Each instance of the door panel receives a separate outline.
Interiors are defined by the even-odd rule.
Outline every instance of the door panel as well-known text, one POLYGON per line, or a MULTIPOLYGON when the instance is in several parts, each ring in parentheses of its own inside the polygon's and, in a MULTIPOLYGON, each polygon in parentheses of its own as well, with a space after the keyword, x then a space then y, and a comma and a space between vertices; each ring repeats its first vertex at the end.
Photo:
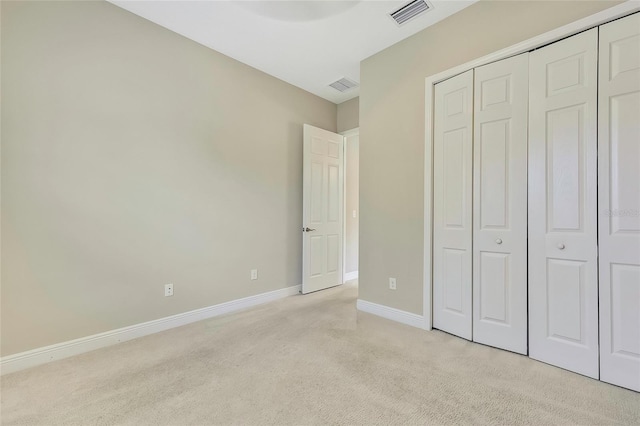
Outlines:
MULTIPOLYGON (((611 354, 618 355, 625 355, 633 359, 637 359, 640 353, 640 334, 637 327, 640 313, 638 302, 640 298, 640 266, 610 263, 610 272, 611 324, 611 354)), ((633 377, 634 371, 630 370, 630 377, 633 377)))
POLYGON ((603 381, 640 391, 640 14, 635 14, 600 27, 599 90, 599 134, 598 138, 599 158, 599 273, 600 307, 600 374, 603 381))
POLYGON ((443 166, 445 167, 444 174, 443 190, 447 195, 444 199, 444 225, 448 228, 460 228, 464 227, 465 204, 466 200, 465 185, 465 174, 466 160, 464 155, 465 151, 465 129, 457 129, 443 134, 443 166))
POLYGON ((640 91, 610 96, 610 128, 612 133, 609 148, 611 157, 609 165, 610 170, 608 175, 610 196, 610 209, 619 212, 632 212, 632 214, 622 214, 610 215, 610 222, 609 227, 612 233, 640 233, 640 215, 634 214, 640 206, 640 192, 637 184, 640 180, 640 169, 635 161, 628 161, 640 158, 640 143, 637 143, 640 133, 640 91))
POLYGON ((476 148, 479 152, 479 159, 476 163, 478 180, 473 184, 479 187, 479 200, 476 196, 479 207, 479 229, 490 229, 504 228, 508 226, 506 221, 508 212, 509 184, 508 176, 509 158, 508 146, 510 141, 510 119, 482 123, 476 117, 476 122, 480 127, 480 135, 476 137, 476 148))
POLYGON ((434 160, 434 218, 433 279, 433 323, 434 327, 470 340, 472 336, 472 302, 471 275, 472 252, 472 146, 473 70, 435 85, 434 160))
POLYGON ((585 345, 584 337, 581 331, 583 322, 582 314, 583 296, 585 289, 584 270, 585 262, 560 259, 547 258, 547 271, 546 290, 548 297, 547 317, 548 321, 548 337, 557 340, 564 340, 578 344, 585 345))
POLYGON ((480 67, 475 70, 474 140, 473 259, 473 337, 474 341, 525 354, 527 353, 527 269, 526 246, 527 218, 527 119, 528 97, 528 53, 480 67))
POLYGON ((584 127, 583 110, 585 105, 578 105, 547 112, 547 135, 546 144, 548 171, 547 169, 546 183, 548 198, 547 212, 548 216, 548 231, 552 232, 561 231, 579 231, 583 229, 581 221, 584 208, 581 202, 584 198, 584 164, 585 158, 581 154, 584 150, 585 139, 580 136, 584 127))
POLYGON ((444 310, 462 315, 464 315, 464 284, 463 279, 464 275, 465 255, 465 250, 447 249, 443 249, 443 258, 444 262, 443 269, 444 281, 447 285, 444 289, 444 310))
POLYGON ((342 284, 342 250, 343 172, 343 136, 308 125, 304 125, 303 198, 303 275, 302 293, 307 293, 342 284), (305 228, 310 228, 310 232, 304 232, 305 228))
POLYGON ((323 251, 324 245, 324 237, 320 235, 310 235, 309 238, 310 253, 309 266, 310 264, 309 273, 311 278, 320 277, 323 273, 324 255, 323 251))
POLYGON ((542 48, 530 54, 529 163, 529 253, 529 351, 532 358, 593 377, 598 379, 598 331, 597 222, 597 142, 596 138, 597 98, 597 54, 598 32, 596 28, 542 48))
MULTIPOLYGON (((486 252, 479 252, 479 261, 477 267, 480 273, 479 292, 479 305, 478 314, 479 322, 498 324, 501 326, 509 326, 510 322, 509 289, 511 285, 509 278, 509 254, 504 253, 486 252)), ((477 341, 478 332, 474 332, 477 341)))

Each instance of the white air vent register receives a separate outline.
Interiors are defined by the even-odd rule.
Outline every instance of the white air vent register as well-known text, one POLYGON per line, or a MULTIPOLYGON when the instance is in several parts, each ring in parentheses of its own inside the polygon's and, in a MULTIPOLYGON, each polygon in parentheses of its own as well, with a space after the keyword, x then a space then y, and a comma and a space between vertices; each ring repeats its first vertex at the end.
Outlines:
POLYGON ((401 25, 405 23, 418 15, 423 13, 432 8, 433 7, 424 0, 413 0, 390 14, 391 17, 395 20, 398 25, 401 25))
POLYGON ((329 85, 329 86, 341 92, 345 92, 359 85, 358 83, 353 81, 346 78, 342 78, 330 84, 329 85))

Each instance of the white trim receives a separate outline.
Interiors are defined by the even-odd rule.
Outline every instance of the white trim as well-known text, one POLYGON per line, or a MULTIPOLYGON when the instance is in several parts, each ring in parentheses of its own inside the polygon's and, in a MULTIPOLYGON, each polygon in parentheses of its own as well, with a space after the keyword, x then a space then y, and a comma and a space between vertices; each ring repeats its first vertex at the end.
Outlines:
MULTIPOLYGON (((343 269, 343 283, 352 279, 357 279, 358 275, 357 271, 355 271, 355 277, 350 276, 351 273, 345 273, 346 265, 347 243, 346 221, 348 217, 347 206, 347 163, 348 165, 347 156, 347 141, 349 137, 359 136, 359 127, 358 127, 338 133, 343 136, 344 141, 343 146, 343 168, 344 172, 343 187, 343 247, 342 255, 343 269)), ((359 212, 357 212, 358 216, 359 212)))
POLYGON ((433 86, 437 83, 474 68, 532 50, 624 16, 640 11, 640 0, 629 0, 622 3, 587 17, 529 39, 522 42, 428 77, 425 80, 425 143, 424 186, 424 259, 423 292, 423 312, 424 322, 423 327, 429 331, 432 327, 432 225, 432 193, 432 175, 433 125, 432 121, 433 113, 433 86))
POLYGON ((351 272, 345 273, 344 278, 345 282, 348 281, 358 279, 358 271, 355 271, 351 272))
POLYGON ((342 243, 342 272, 343 270, 342 282, 343 284, 347 281, 346 266, 347 239, 346 222, 348 217, 347 212, 347 154, 348 150, 347 147, 347 143, 348 137, 341 133, 340 133, 343 137, 343 176, 344 178, 342 183, 343 189, 343 209, 342 216, 343 214, 342 229, 343 240, 342 243))
POLYGON ((130 340, 221 315, 233 312, 276 300, 299 293, 301 289, 300 285, 289 287, 222 303, 155 320, 150 321, 81 338, 31 350, 0 358, 0 374, 3 375, 57 360, 77 355, 130 340))
POLYGON ((357 309, 361 311, 365 312, 391 320, 414 327, 423 328, 424 322, 423 316, 390 307, 359 299, 357 301, 357 309))
POLYGON ((425 330, 432 330, 432 245, 433 223, 432 211, 433 183, 433 133, 432 129, 433 105, 434 100, 433 95, 433 85, 427 77, 425 88, 425 147, 424 156, 425 160, 424 167, 424 223, 423 230, 424 234, 423 283, 423 316, 424 322, 423 326, 425 330))
POLYGON ((357 128, 350 129, 342 132, 339 132, 339 134, 345 137, 348 137, 355 136, 359 135, 359 127, 355 127, 357 128))

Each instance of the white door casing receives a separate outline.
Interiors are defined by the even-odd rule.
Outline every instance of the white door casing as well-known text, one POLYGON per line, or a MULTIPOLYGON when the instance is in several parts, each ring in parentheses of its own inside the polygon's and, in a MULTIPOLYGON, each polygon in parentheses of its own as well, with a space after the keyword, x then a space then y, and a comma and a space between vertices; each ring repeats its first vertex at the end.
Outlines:
POLYGON ((599 243, 600 343, 600 372, 601 380, 640 391, 640 13, 600 26, 599 71, 599 108, 598 163, 599 243))
POLYGON ((532 358, 598 379, 598 293, 597 270, 597 142, 596 137, 597 109, 597 61, 598 29, 594 28, 530 53, 529 190, 529 351, 532 358))
POLYGON ((433 327, 470 340, 472 336, 472 180, 473 132, 473 69, 435 85, 434 146, 434 193, 433 292, 433 327))
POLYGON ((343 283, 358 278, 358 258, 359 240, 358 236, 359 210, 359 188, 358 184, 359 162, 359 127, 345 131, 339 133, 344 139, 344 177, 345 175, 343 201, 344 205, 343 218, 343 283))
POLYGON ((343 191, 344 187, 343 136, 305 124, 303 131, 304 148, 303 161, 303 272, 302 294, 304 294, 342 284, 343 274, 343 191))
POLYGON ((524 354, 527 354, 527 132, 528 110, 528 52, 475 69, 474 96, 474 137, 473 254, 473 341, 524 354))

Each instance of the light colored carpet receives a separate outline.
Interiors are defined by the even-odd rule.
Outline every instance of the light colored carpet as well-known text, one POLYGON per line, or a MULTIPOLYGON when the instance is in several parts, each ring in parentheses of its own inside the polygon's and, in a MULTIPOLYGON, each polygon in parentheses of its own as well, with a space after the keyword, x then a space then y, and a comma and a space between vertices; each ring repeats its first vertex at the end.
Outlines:
POLYGON ((7 424, 155 424, 185 425, 190 424, 494 424, 640 424, 640 394, 540 363, 518 355, 469 342, 437 331, 427 332, 355 311, 356 285, 350 284, 306 296, 295 296, 245 311, 204 321, 3 377, 1 387, 2 423, 7 424))

